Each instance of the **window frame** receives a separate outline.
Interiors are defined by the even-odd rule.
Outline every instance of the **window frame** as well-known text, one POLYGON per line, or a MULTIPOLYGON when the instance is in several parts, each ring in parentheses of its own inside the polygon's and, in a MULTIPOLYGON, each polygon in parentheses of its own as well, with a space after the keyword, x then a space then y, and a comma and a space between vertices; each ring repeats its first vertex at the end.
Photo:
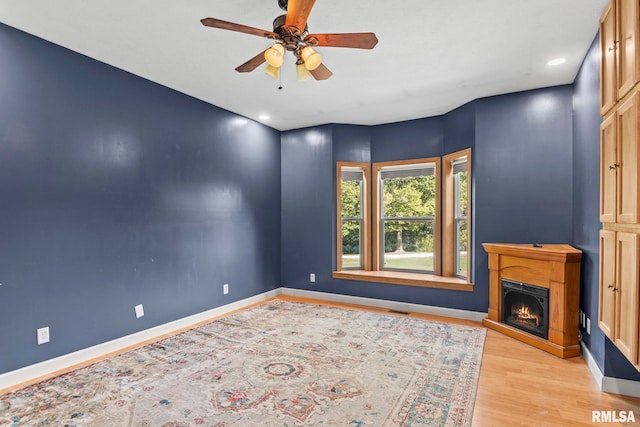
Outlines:
POLYGON ((386 268, 382 265, 384 252, 384 248, 382 228, 382 202, 381 173, 382 169, 390 167, 407 166, 407 170, 412 166, 420 164, 429 164, 433 163, 435 167, 434 175, 436 180, 435 188, 436 192, 434 228, 434 272, 420 272, 412 271, 416 274, 432 274, 438 276, 440 275, 440 260, 439 256, 440 250, 440 202, 441 198, 440 191, 440 158, 434 157, 426 158, 384 162, 378 162, 373 164, 373 210, 372 214, 373 224, 373 270, 378 271, 399 271, 392 269, 386 268))
POLYGON ((371 166, 369 163, 355 162, 336 162, 336 189, 337 193, 336 198, 336 228, 337 232, 336 247, 336 271, 349 271, 355 269, 347 268, 343 270, 342 265, 342 211, 341 207, 342 181, 342 168, 355 168, 362 169, 363 173, 363 188, 361 194, 361 205, 360 210, 362 219, 361 226, 361 248, 362 270, 371 270, 370 215, 370 189, 371 166))
POLYGON ((369 163, 336 161, 336 254, 335 261, 336 269, 331 276, 336 279, 424 287, 462 291, 474 291, 474 285, 471 280, 472 262, 471 252, 472 234, 471 222, 472 200, 471 147, 440 157, 423 158, 386 162, 369 163), (379 183, 378 178, 380 168, 386 165, 406 165, 436 162, 436 217, 438 221, 434 231, 434 266, 435 274, 402 270, 381 269, 380 251, 385 249, 381 246, 379 213, 380 207, 379 183), (369 242, 364 245, 364 269, 342 269, 342 223, 340 202, 341 190, 341 166, 359 166, 365 171, 365 199, 362 213, 369 212, 364 218, 363 242, 369 242), (453 199, 454 186, 451 160, 467 155, 468 184, 467 189, 467 251, 468 257, 466 278, 457 277, 454 273, 455 244, 450 226, 455 225, 453 199))
POLYGON ((471 275, 472 255, 471 251, 472 231, 471 221, 472 215, 472 172, 471 168, 472 162, 471 153, 471 149, 469 148, 443 156, 443 191, 444 209, 443 216, 444 220, 443 225, 443 274, 446 276, 452 276, 461 277, 456 272, 456 192, 455 177, 453 173, 453 165, 456 160, 466 157, 467 187, 467 211, 466 215, 467 233, 467 261, 466 276, 462 278, 471 282, 471 275))

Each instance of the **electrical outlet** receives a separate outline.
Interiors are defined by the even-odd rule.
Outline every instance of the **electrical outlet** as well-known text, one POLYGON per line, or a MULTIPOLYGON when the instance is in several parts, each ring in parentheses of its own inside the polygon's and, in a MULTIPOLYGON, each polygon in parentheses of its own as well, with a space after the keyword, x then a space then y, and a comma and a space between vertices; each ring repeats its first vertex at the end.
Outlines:
POLYGON ((316 278, 315 273, 310 273, 310 282, 315 282, 316 280, 316 278))
POLYGON ((134 307, 136 318, 139 318, 144 316, 144 309, 142 304, 139 304, 134 307))
POLYGON ((590 318, 586 318, 586 328, 587 334, 591 335, 590 334, 590 318))
POLYGON ((43 327, 45 328, 41 328, 37 329, 37 341, 38 345, 43 344, 44 344, 50 341, 49 327, 43 327))
POLYGON ((224 284, 223 287, 223 294, 225 294, 225 295, 229 293, 229 286, 228 284, 224 284))

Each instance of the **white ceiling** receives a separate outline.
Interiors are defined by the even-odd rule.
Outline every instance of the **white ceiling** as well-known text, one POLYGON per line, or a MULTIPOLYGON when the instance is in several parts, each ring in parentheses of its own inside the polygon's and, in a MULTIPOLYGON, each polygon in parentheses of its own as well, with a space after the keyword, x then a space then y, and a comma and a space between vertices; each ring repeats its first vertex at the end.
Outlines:
POLYGON ((282 86, 262 72, 264 65, 250 73, 238 73, 233 69, 272 44, 269 40, 251 35, 205 27, 200 24, 200 18, 211 17, 272 31, 272 20, 283 12, 273 0, 0 0, 0 21, 75 51, 280 130, 285 130, 327 123, 343 123, 373 125, 443 114, 476 98, 549 86, 572 83, 586 52, 597 33, 599 17, 609 0, 409 0, 395 1, 373 0, 317 0, 308 20, 309 33, 375 32, 380 42, 373 50, 324 47, 315 49, 323 55, 323 63, 335 74, 328 81, 296 81, 293 55, 288 52, 282 73, 282 86), (552 67, 545 64, 555 57, 567 57, 564 65, 552 67), (270 114, 270 119, 261 119, 260 114, 270 114))

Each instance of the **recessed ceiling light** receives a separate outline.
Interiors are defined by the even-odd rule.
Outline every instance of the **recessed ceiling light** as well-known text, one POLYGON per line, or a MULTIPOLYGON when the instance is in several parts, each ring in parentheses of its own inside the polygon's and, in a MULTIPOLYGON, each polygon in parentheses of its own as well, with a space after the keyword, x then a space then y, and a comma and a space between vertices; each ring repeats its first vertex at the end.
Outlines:
POLYGON ((261 120, 262 120, 266 121, 270 119, 270 116, 267 114, 266 114, 262 113, 264 114, 259 114, 258 118, 261 120))
POLYGON ((566 58, 556 58, 547 62, 547 65, 550 66, 555 66, 560 65, 566 62, 566 58))

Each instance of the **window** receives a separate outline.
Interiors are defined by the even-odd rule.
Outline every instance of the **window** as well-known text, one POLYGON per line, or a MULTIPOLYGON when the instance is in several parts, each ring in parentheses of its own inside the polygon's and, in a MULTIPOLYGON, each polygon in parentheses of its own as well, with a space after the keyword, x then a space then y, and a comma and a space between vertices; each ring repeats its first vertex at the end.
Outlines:
POLYGON ((471 260, 470 253, 471 150, 467 149, 439 158, 428 158, 376 163, 371 167, 366 163, 337 162, 337 250, 335 278, 464 290, 474 290, 470 282, 471 260))
POLYGON ((369 184, 370 164, 337 162, 337 190, 339 196, 337 206, 337 222, 339 226, 337 254, 340 254, 337 264, 338 270, 353 269, 363 269, 368 270, 370 266, 369 233, 369 184))
POLYGON ((436 259, 435 243, 437 239, 439 202, 438 192, 439 184, 439 159, 420 159, 410 161, 378 163, 374 164, 374 173, 377 184, 374 191, 375 202, 374 213, 378 231, 374 238, 378 241, 376 256, 378 262, 376 270, 401 270, 435 274, 438 263, 436 259))
POLYGON ((443 158, 443 174, 445 178, 444 186, 445 200, 445 216, 446 220, 444 224, 444 251, 446 255, 444 262, 444 275, 452 275, 466 279, 470 277, 470 228, 469 224, 471 193, 470 178, 471 174, 470 165, 470 150, 468 149, 448 155, 443 158))

